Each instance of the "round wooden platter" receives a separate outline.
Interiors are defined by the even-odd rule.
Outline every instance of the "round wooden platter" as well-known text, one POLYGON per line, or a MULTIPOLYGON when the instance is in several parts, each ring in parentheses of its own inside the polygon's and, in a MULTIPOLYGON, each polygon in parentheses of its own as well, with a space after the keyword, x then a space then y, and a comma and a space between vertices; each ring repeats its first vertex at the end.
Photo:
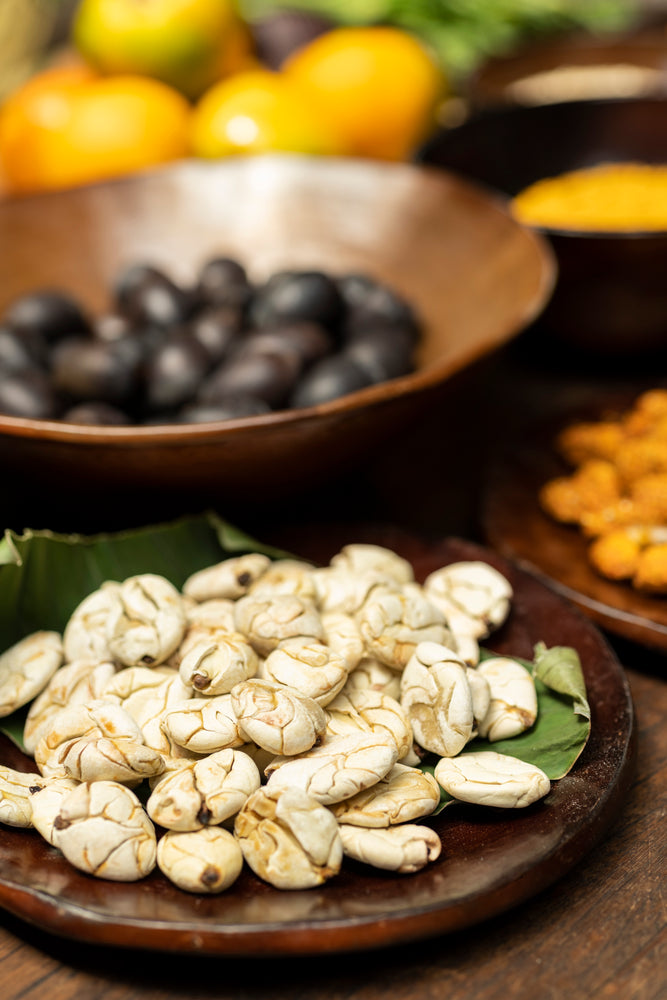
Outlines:
POLYGON ((489 471, 482 504, 482 525, 486 541, 496 551, 538 577, 578 607, 598 625, 613 634, 660 651, 667 651, 667 597, 642 593, 626 583, 607 580, 595 571, 587 556, 589 542, 576 526, 560 524, 546 514, 539 502, 539 489, 547 481, 568 471, 554 452, 555 426, 545 425, 498 456, 489 471))
MULTIPOLYGON (((509 619, 487 644, 496 651, 531 658, 537 641, 575 646, 581 656, 592 713, 592 731, 587 746, 569 775, 554 783, 546 799, 524 810, 502 810, 456 804, 429 821, 442 839, 440 859, 413 875, 397 875, 345 860, 341 873, 321 887, 307 891, 279 891, 260 881, 246 868, 232 888, 217 896, 192 895, 178 890, 157 871, 138 883, 101 882, 76 870, 34 831, 3 827, 0 842, 0 906, 44 930, 62 937, 123 948, 230 956, 298 955, 352 952, 445 934, 480 922, 526 900, 570 871, 606 834, 622 806, 633 775, 636 745, 632 700, 623 669, 601 633, 585 616, 546 586, 485 548, 454 538, 432 543, 379 527, 365 531, 327 528, 270 539, 314 560, 325 561, 345 542, 371 541, 392 548, 412 561, 418 579, 450 561, 483 559, 505 573, 516 591, 509 619)), ((11 766, 30 771, 35 765, 6 739, 0 747, 0 759, 11 766)))

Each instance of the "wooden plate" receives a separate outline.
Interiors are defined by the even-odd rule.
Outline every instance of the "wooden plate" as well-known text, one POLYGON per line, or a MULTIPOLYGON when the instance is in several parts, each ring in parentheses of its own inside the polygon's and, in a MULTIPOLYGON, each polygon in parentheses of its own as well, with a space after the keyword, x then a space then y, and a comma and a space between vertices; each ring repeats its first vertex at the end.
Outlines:
MULTIPOLYGON (((443 848, 440 859, 415 875, 399 876, 346 861, 342 872, 323 887, 307 891, 281 892, 259 881, 248 869, 226 893, 213 897, 189 895, 175 888, 157 871, 141 882, 128 884, 100 881, 76 871, 35 832, 4 827, 0 844, 0 906, 53 934, 79 940, 129 948, 239 956, 298 955, 355 951, 426 938, 469 926, 510 908, 546 887, 572 868, 604 836, 624 801, 633 773, 635 745, 632 701, 623 670, 601 634, 585 617, 543 585, 482 548, 453 538, 432 544, 379 528, 364 534, 326 529, 301 538, 300 553, 319 560, 329 558, 344 541, 368 540, 384 544, 412 559, 418 578, 448 562, 463 559, 485 559, 507 574, 517 593, 510 619, 494 639, 493 648, 530 658, 535 642, 575 645, 582 658, 592 710, 592 736, 571 774, 554 784, 546 800, 522 811, 493 810, 457 805, 430 821, 441 837, 443 848)), ((0 749, 1 760, 29 770, 32 763, 7 742, 0 749)))
MULTIPOLYGON (((498 552, 538 577, 578 607, 597 624, 614 634, 661 651, 667 650, 667 598, 643 594, 627 584, 606 580, 594 571, 587 557, 588 542, 576 527, 557 523, 542 510, 538 498, 539 488, 548 480, 568 470, 554 453, 553 446, 557 427, 544 425, 528 438, 503 452, 491 468, 486 485, 482 513, 483 530, 487 542, 498 552)), ((575 420, 564 418, 560 426, 567 426, 575 420)))

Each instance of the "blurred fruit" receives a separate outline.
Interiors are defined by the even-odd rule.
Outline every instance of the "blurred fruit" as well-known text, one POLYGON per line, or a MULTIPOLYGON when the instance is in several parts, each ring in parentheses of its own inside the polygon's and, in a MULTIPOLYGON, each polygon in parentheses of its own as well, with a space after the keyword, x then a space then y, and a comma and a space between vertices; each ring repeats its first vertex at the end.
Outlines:
POLYGON ((253 154, 277 151, 311 154, 335 155, 344 151, 334 127, 311 104, 306 93, 281 74, 266 70, 257 70, 238 74, 212 87, 202 98, 195 108, 192 118, 191 147, 194 155, 209 158, 238 154, 253 154))
POLYGON ((82 0, 74 17, 72 28, 75 45, 89 62, 102 72, 110 74, 141 74, 160 80, 179 90, 189 98, 196 99, 208 87, 228 73, 237 71, 239 49, 250 51, 250 36, 239 14, 234 0, 82 0))
POLYGON ((5 192, 12 194, 59 189, 119 176, 176 159, 187 154, 190 105, 181 94, 158 81, 136 76, 98 77, 89 67, 65 66, 45 71, 34 77, 7 99, 0 112, 0 174, 5 192))
POLYGON ((338 27, 316 38, 295 52, 283 65, 283 72, 306 92, 335 123, 351 154, 391 160, 407 158, 432 127, 436 110, 447 91, 447 79, 435 58, 417 38, 402 30, 387 26, 338 27))
POLYGON ((271 12, 251 23, 250 28, 257 57, 264 66, 270 69, 278 70, 289 56, 297 49, 335 27, 337 23, 330 18, 307 11, 285 9, 271 12))

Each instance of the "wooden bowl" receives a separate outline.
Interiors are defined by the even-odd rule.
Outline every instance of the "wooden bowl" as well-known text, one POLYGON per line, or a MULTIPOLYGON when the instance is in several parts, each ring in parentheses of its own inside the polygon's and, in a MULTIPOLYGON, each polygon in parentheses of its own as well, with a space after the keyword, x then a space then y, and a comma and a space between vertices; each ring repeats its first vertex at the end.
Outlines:
MULTIPOLYGON (((667 98, 644 98, 574 101, 546 105, 493 107, 475 114, 460 126, 439 132, 420 152, 419 161, 480 183, 486 190, 512 197, 539 179, 606 162, 667 163, 667 98)), ((664 279, 667 268, 667 231, 589 232, 535 226, 535 230, 548 240, 557 259, 558 277, 555 291, 540 319, 540 327, 551 332, 569 346, 616 359, 662 349, 667 345, 667 286, 664 279)))
POLYGON ((412 165, 278 155, 211 163, 196 160, 115 182, 0 203, 0 243, 4 248, 0 309, 20 294, 41 287, 67 289, 95 313, 106 308, 111 280, 123 265, 149 261, 187 284, 207 257, 222 252, 238 256, 258 281, 280 267, 324 268, 333 273, 364 271, 386 281, 410 300, 426 325, 415 373, 316 406, 218 423, 160 426, 96 427, 0 416, 0 460, 6 473, 30 476, 39 484, 110 488, 117 495, 138 496, 141 490, 180 490, 233 498, 287 496, 318 480, 325 481, 364 457, 428 405, 430 394, 458 372, 508 341, 539 313, 552 290, 555 266, 545 241, 511 219, 504 206, 467 183, 437 171, 412 165))

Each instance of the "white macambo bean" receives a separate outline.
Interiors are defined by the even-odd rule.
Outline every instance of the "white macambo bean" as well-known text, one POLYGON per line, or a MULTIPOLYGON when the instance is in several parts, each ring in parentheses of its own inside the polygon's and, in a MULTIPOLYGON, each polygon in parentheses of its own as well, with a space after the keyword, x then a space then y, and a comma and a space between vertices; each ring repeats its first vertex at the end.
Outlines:
POLYGON ((479 725, 479 735, 493 742, 502 739, 511 738, 530 728, 536 721, 538 709, 536 689, 532 676, 523 665, 509 658, 503 657, 495 657, 481 662, 476 671, 487 680, 490 690, 490 703, 486 715, 479 725))
POLYGON ((412 821, 431 815, 440 802, 440 788, 433 775, 415 768, 398 763, 379 782, 354 796, 331 806, 331 810, 339 823, 372 828, 381 828, 412 821))
POLYGON ((154 827, 136 795, 126 786, 110 781, 97 781, 82 783, 65 796, 54 824, 57 830, 57 846, 73 866, 93 876, 114 881, 135 881, 148 875, 155 867, 157 841, 154 827))
POLYGON ((300 790, 290 789, 278 792, 266 786, 260 789, 249 798, 237 816, 234 829, 245 860, 258 877, 277 888, 289 890, 307 889, 322 884, 340 871, 343 853, 338 824, 329 810, 300 790))
POLYGON ((107 621, 110 609, 120 585, 113 581, 108 581, 83 599, 70 616, 63 633, 63 643, 65 659, 69 663, 78 660, 90 660, 101 662, 113 659, 108 643, 107 628, 107 621))
POLYGON ((42 787, 32 795, 32 825, 47 842, 57 847, 58 832, 55 826, 55 821, 60 811, 62 802, 66 795, 78 786, 79 782, 74 779, 59 777, 41 778, 42 787))
POLYGON ((38 695, 46 686, 63 661, 63 648, 61 635, 54 631, 37 631, 25 637, 10 647, 0 655, 0 717, 8 716, 17 709, 25 705, 38 695))
POLYGON ((112 677, 103 691, 104 699, 118 702, 122 707, 135 721, 141 732, 143 743, 165 756, 182 756, 178 749, 171 743, 161 724, 165 712, 172 704, 180 704, 192 696, 192 690, 183 683, 177 671, 163 666, 154 668, 138 667, 129 667, 122 670, 112 677))
POLYGON ((406 560, 390 549, 377 545, 365 543, 353 543, 344 546, 330 561, 330 566, 354 575, 371 571, 383 573, 392 578, 400 585, 414 581, 414 572, 411 564, 406 560))
POLYGON ((324 640, 324 630, 318 610, 312 603, 301 598, 297 595, 283 594, 276 595, 264 593, 242 597, 235 604, 235 627, 247 637, 259 655, 266 657, 282 640, 298 636, 302 636, 324 640))
POLYGON ((18 827, 30 827, 32 823, 32 798, 34 793, 43 787, 45 780, 41 774, 20 772, 0 764, 0 823, 18 827))
POLYGON ((437 833, 428 827, 415 824, 405 824, 379 829, 367 828, 340 823, 339 829, 345 855, 363 863, 379 868, 404 873, 416 872, 437 859, 441 852, 441 843, 437 833))
MULTIPOLYGON (((185 608, 188 626, 188 630, 194 626, 226 631, 234 631, 234 600, 227 598, 213 598, 200 603, 195 602, 190 606, 185 608)), ((187 630, 183 642, 187 641, 187 630)))
POLYGON ((469 667, 476 667, 480 659, 480 647, 477 639, 471 636, 460 633, 456 633, 450 624, 453 640, 452 645, 461 660, 469 667))
POLYGON ((365 643, 367 653, 396 670, 403 670, 419 643, 427 641, 445 644, 450 635, 442 612, 427 600, 417 585, 406 584, 400 591, 377 589, 370 597, 359 612, 358 621, 360 632, 365 643))
POLYGON ((400 699, 400 673, 372 657, 364 656, 355 669, 350 672, 342 693, 348 694, 352 690, 370 689, 380 691, 398 700, 400 699))
POLYGON ((397 700, 381 692, 372 690, 352 690, 347 694, 341 693, 334 701, 327 706, 327 732, 332 735, 343 735, 349 732, 364 731, 384 736, 395 741, 398 749, 398 759, 402 760, 412 748, 414 740, 412 729, 407 714, 397 700))
POLYGON ((214 565, 196 572, 185 581, 182 589, 184 594, 200 602, 218 598, 224 598, 235 600, 246 594, 251 586, 272 565, 269 556, 258 553, 251 553, 226 559, 214 565))
POLYGON ((227 748, 240 748, 245 741, 232 706, 230 693, 209 698, 193 698, 173 705, 164 711, 161 721, 162 730, 166 733, 169 743, 196 754, 208 754, 227 748))
POLYGON ((523 808, 544 797, 550 791, 550 780, 538 766, 491 750, 463 754, 455 759, 441 758, 434 770, 435 778, 444 790, 454 798, 465 802, 503 808, 523 808))
POLYGON ((184 601, 178 590, 165 578, 155 574, 141 574, 127 579, 114 591, 107 619, 107 636, 109 648, 114 658, 126 666, 151 666, 163 663, 177 648, 183 638, 187 623, 184 601))
POLYGON ((344 569, 329 566, 317 568, 314 572, 313 577, 316 587, 317 597, 316 601, 321 613, 334 612, 355 616, 376 589, 399 590, 400 586, 393 577, 382 571, 376 570, 369 570, 364 573, 352 573, 344 569))
POLYGON ((276 757, 265 770, 268 777, 267 787, 277 792, 293 788, 300 789, 324 805, 329 805, 351 796, 374 784, 387 774, 399 758, 395 741, 375 734, 355 733, 338 737, 327 737, 321 745, 296 757, 276 757))
POLYGON ((328 645, 318 640, 304 637, 295 637, 282 641, 265 659, 262 665, 262 677, 281 685, 293 688, 323 706, 328 705, 342 689, 348 677, 348 670, 345 660, 328 645))
POLYGON ((493 567, 481 561, 461 561, 442 568, 429 575, 424 582, 424 589, 434 600, 442 603, 453 631, 471 635, 477 639, 486 637, 504 622, 509 612, 513 592, 509 581, 493 567))
POLYGON ((326 729, 326 717, 324 709, 315 701, 296 690, 268 680, 253 678, 236 686, 231 693, 232 706, 238 721, 240 731, 246 738, 271 753, 291 756, 310 749, 319 741, 326 729))
POLYGON ((487 679, 476 669, 466 666, 466 676, 469 684, 472 699, 473 715, 473 736, 477 734, 479 726, 487 715, 491 700, 491 690, 487 679))
POLYGON ((167 829, 186 831, 197 830, 204 826, 215 826, 237 813, 247 799, 260 785, 261 780, 258 768, 252 759, 240 750, 226 749, 180 767, 168 773, 155 784, 146 805, 148 814, 155 823, 167 829))
POLYGON ((211 696, 229 693, 235 685, 249 678, 254 677, 258 670, 259 660, 256 652, 246 637, 238 631, 226 632, 218 631, 215 635, 211 635, 191 644, 181 658, 179 672, 183 683, 199 693, 211 696))
POLYGON ((132 717, 118 704, 99 700, 82 705, 74 705, 61 710, 52 720, 51 727, 35 748, 35 761, 42 775, 70 777, 82 782, 104 780, 133 784, 164 770, 164 760, 160 753, 144 744, 141 731, 132 717))
POLYGON ((472 696, 465 665, 451 649, 437 643, 428 642, 419 644, 401 676, 401 704, 411 723, 415 740, 422 748, 442 756, 456 756, 471 738, 474 721, 472 696))
POLYGON ((32 755, 41 737, 46 733, 55 714, 68 705, 78 704, 100 699, 105 687, 116 672, 116 666, 111 662, 98 662, 85 659, 70 662, 60 666, 53 675, 47 686, 30 704, 24 726, 23 741, 26 752, 32 755))
POLYGON ((285 558, 273 561, 263 574, 250 585, 248 592, 252 594, 268 593, 275 594, 293 594, 311 602, 316 601, 317 593, 313 575, 314 565, 301 560, 285 558))
POLYGON ((325 641, 332 651, 341 656, 345 663, 348 673, 356 668, 360 663, 364 655, 364 643, 362 639, 356 622, 353 616, 339 612, 321 612, 321 618, 325 633, 325 641))
POLYGON ((199 830, 188 832, 168 831, 159 839, 157 847, 157 865, 165 876, 180 889, 193 893, 214 894, 223 892, 235 882, 242 870, 243 856, 239 843, 231 833, 219 827, 205 827, 199 830))

